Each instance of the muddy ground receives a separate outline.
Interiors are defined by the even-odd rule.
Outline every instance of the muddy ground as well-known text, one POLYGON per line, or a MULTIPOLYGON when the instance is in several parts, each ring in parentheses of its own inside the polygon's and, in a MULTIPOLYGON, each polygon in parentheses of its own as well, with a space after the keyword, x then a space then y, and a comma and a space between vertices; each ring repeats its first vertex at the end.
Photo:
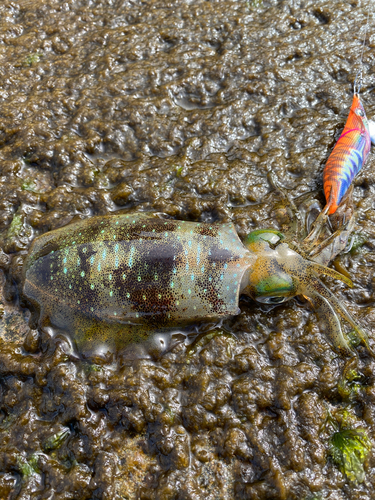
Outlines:
MULTIPOLYGON (((369 28, 363 55, 365 78, 361 94, 369 117, 375 116, 375 24, 371 2, 314 0, 243 1, 2 0, 0 7, 0 224, 2 279, 0 369, 0 499, 102 500, 141 499, 367 500, 373 498, 375 485, 375 455, 371 449, 356 475, 343 473, 329 448, 334 430, 347 429, 375 438, 375 410, 374 361, 361 346, 357 348, 360 358, 355 380, 343 379, 344 359, 335 355, 318 326, 314 312, 307 305, 292 301, 271 310, 242 299, 240 314, 189 348, 181 343, 159 359, 128 362, 115 358, 102 364, 77 358, 66 337, 28 328, 29 309, 20 307, 20 279, 23 260, 34 237, 79 218, 130 210, 158 212, 177 219, 197 221, 233 221, 241 237, 255 228, 278 227, 274 212, 279 197, 267 180, 271 171, 294 199, 314 191, 322 203, 322 169, 347 117, 369 8, 369 28)), ((375 157, 372 153, 363 172, 356 178, 354 194, 357 217, 353 249, 339 258, 356 284, 353 290, 330 280, 327 284, 341 297, 354 317, 374 336, 375 157)))

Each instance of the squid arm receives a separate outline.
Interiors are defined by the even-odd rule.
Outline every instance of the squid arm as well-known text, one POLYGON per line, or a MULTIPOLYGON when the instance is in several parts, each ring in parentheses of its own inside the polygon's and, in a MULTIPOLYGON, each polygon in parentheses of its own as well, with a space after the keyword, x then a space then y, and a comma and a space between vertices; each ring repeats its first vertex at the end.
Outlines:
MULTIPOLYGON (((341 316, 356 332, 370 353, 375 357, 375 354, 370 346, 367 334, 355 321, 340 301, 318 278, 317 273, 322 273, 321 266, 317 266, 316 272, 314 269, 315 276, 311 276, 311 280, 309 284, 305 286, 305 290, 303 293, 312 299, 316 308, 318 315, 322 320, 325 325, 327 336, 340 353, 346 350, 346 354, 353 355, 353 353, 344 337, 337 314, 341 316)), ((323 273, 337 278, 337 274, 341 280, 347 283, 349 279, 330 269, 330 273, 327 272, 323 273)))

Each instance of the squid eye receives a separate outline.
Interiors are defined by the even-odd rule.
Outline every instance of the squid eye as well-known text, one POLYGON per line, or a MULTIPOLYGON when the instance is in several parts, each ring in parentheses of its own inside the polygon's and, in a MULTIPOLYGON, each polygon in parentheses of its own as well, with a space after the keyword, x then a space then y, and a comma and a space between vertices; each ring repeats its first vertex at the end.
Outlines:
POLYGON ((286 301, 290 297, 274 296, 272 297, 258 297, 255 299, 259 302, 267 304, 278 304, 286 301))
POLYGON ((364 115, 364 111, 363 113, 362 108, 361 110, 360 108, 356 110, 356 114, 359 116, 363 117, 364 115))

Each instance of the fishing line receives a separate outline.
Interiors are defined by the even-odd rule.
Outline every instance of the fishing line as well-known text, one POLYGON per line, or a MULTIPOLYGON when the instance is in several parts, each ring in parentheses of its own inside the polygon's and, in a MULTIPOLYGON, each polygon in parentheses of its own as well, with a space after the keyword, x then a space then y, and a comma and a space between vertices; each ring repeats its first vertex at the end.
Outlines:
POLYGON ((367 34, 369 22, 369 10, 368 8, 367 15, 364 37, 363 39, 362 46, 359 63, 360 68, 356 75, 353 87, 354 96, 355 95, 359 96, 359 93, 362 86, 363 80, 363 58, 365 45, 367 34))

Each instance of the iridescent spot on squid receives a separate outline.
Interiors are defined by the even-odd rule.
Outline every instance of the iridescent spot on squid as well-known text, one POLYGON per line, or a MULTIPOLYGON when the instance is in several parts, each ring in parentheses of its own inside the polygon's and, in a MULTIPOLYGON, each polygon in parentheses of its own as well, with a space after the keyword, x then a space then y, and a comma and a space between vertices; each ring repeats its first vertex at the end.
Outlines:
POLYGON ((94 284, 91 284, 90 287, 93 291, 95 287, 94 284))
POLYGON ((205 269, 205 266, 202 266, 201 269, 202 274, 203 273, 205 269))
POLYGON ((64 274, 67 274, 67 269, 65 266, 63 270, 64 274))
POLYGON ((128 265, 131 269, 132 268, 133 262, 133 256, 135 251, 135 247, 133 245, 131 248, 130 255, 128 261, 128 265))
POLYGON ((109 293, 110 297, 114 296, 113 295, 113 291, 111 289, 109 293))
POLYGON ((194 274, 191 275, 191 279, 193 282, 194 278, 194 274))
POLYGON ((174 282, 171 282, 170 287, 173 288, 174 286, 174 282))
POLYGON ((81 262, 80 258, 78 256, 77 261, 77 265, 79 266, 81 262))
POLYGON ((101 262, 99 262, 98 264, 98 268, 97 266, 99 273, 101 270, 101 262))
POLYGON ((84 277, 85 276, 85 272, 83 270, 81 273, 81 277, 84 277))
POLYGON ((109 280, 112 280, 112 274, 109 274, 109 280))
POLYGON ((105 248, 102 253, 102 257, 103 261, 106 259, 106 255, 107 253, 105 248))
POLYGON ((94 263, 95 258, 93 254, 90 258, 90 264, 93 265, 94 263))

